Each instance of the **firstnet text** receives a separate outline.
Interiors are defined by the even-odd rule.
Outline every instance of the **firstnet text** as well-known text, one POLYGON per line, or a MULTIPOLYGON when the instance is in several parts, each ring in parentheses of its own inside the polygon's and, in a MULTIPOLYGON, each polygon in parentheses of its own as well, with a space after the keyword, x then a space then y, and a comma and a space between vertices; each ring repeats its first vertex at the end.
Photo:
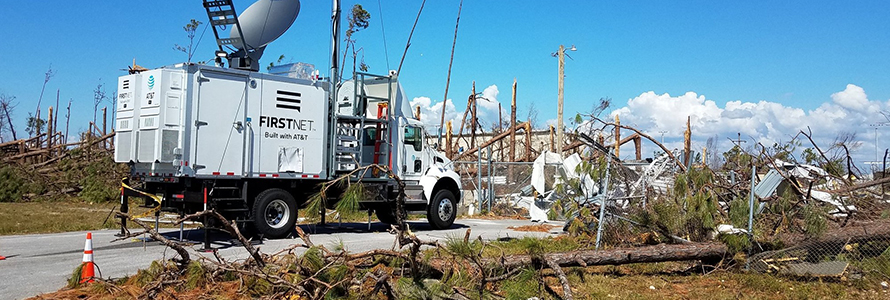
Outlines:
POLYGON ((285 118, 269 116, 260 116, 260 127, 266 127, 284 129, 295 129, 303 131, 309 131, 313 130, 313 120, 299 119, 285 118))

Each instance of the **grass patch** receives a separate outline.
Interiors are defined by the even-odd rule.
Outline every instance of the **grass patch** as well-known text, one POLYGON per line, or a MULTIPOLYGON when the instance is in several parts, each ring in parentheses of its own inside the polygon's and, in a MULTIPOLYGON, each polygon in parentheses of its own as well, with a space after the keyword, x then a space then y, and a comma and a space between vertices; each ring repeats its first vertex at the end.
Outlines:
MULTIPOLYGON (((8 203, 0 202, 0 235, 51 233, 102 229, 107 228, 119 228, 118 219, 113 216, 103 223, 111 210, 118 211, 118 202, 90 203, 69 200, 61 201, 43 201, 8 203)), ((134 206, 131 200, 130 214, 138 215, 148 211, 150 209, 134 206)), ((142 228, 129 221, 128 228, 142 228)), ((173 225, 161 223, 161 227, 168 227, 173 225)))
POLYGON ((890 295, 878 286, 862 287, 853 282, 829 282, 790 280, 786 278, 754 273, 717 273, 705 276, 695 275, 662 275, 658 276, 646 275, 629 275, 619 276, 581 272, 569 274, 575 295, 585 295, 583 299, 758 299, 887 299, 890 295))

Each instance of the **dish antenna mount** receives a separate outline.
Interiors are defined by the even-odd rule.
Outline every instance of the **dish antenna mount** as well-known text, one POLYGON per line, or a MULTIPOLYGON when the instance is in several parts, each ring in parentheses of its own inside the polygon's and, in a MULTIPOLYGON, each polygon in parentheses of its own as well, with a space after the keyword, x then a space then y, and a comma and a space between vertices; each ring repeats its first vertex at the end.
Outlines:
POLYGON ((234 68, 255 71, 259 70, 259 61, 266 46, 286 32, 293 23, 299 13, 300 7, 300 0, 260 0, 251 5, 238 17, 231 0, 222 0, 218 1, 204 0, 203 4, 207 12, 219 49, 216 53, 217 63, 221 63, 223 58, 228 59, 230 69, 234 68), (231 26, 229 38, 221 38, 220 33, 225 30, 231 26))

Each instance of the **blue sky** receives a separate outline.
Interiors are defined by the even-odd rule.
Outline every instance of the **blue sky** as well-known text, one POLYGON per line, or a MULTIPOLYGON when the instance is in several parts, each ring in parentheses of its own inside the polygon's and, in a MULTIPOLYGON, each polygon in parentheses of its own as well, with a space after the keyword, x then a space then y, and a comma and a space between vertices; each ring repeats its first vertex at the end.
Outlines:
MULTIPOLYGON (((449 94, 458 113, 464 109, 474 79, 479 91, 496 85, 498 100, 508 107, 513 77, 519 81, 518 103, 521 117, 532 102, 536 106, 540 125, 556 118, 557 60, 549 55, 561 44, 577 46, 566 66, 565 115, 588 111, 600 97, 612 97, 615 111, 632 107, 627 100, 642 98, 650 91, 671 102, 691 91, 724 111, 728 102, 775 104, 804 111, 805 116, 827 103, 840 104, 831 95, 847 90, 849 83, 863 89, 872 108, 885 109, 890 98, 890 60, 885 53, 890 45, 890 23, 885 20, 890 3, 883 1, 807 1, 805 6, 793 1, 464 1, 449 94)), ((92 90, 100 82, 113 94, 117 78, 135 57, 138 64, 150 68, 186 61, 185 54, 173 50, 171 46, 188 42, 182 27, 191 18, 206 22, 206 15, 200 1, 8 1, 0 12, 0 27, 4 28, 4 41, 0 47, 0 92, 17 97, 19 103, 14 116, 19 135, 23 134, 27 113, 34 111, 46 70, 51 65, 56 74, 47 85, 43 108, 55 102, 55 91, 61 90, 62 103, 73 98, 72 131, 85 128, 92 116, 92 90)), ((432 105, 442 101, 459 0, 427 1, 399 77, 410 98, 429 97, 432 105)), ((375 74, 396 68, 421 1, 343 1, 345 10, 359 2, 371 13, 371 27, 356 34, 357 44, 365 49, 365 61, 375 74), (386 29, 385 49, 381 29, 386 29)), ((303 1, 300 16, 289 31, 266 49, 263 65, 283 53, 288 61, 313 63, 323 72, 328 69, 330 1, 303 1)), ((877 112, 857 111, 856 126, 842 129, 858 132, 865 148, 874 153, 873 132, 864 123, 881 121, 877 112)), ((668 140, 681 136, 676 124, 648 122, 658 117, 640 115, 639 109, 623 113, 656 136, 661 127, 669 127, 668 140)), ((216 44, 209 29, 196 50, 195 60, 211 59, 216 44)), ((750 139, 782 140, 774 134, 752 130, 750 139)), ((739 128, 711 132, 723 139, 739 128)), ((235 1, 240 12, 254 1, 235 1)), ((791 136, 805 123, 787 125, 791 136)), ((823 133, 827 141, 837 132, 823 133)))

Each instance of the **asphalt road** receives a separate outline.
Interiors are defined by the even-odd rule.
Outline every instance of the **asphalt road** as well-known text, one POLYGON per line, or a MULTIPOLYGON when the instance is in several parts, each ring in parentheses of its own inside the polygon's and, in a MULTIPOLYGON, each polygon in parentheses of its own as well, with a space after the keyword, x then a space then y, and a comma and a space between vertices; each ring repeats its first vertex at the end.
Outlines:
MULTIPOLYGON (((65 286, 66 280, 81 262, 86 232, 69 232, 65 233, 9 236, 0 236, 0 255, 7 256, 6 260, 0 261, 0 299, 20 299, 55 291, 65 286)), ((152 261, 173 257, 175 252, 154 241, 128 240, 111 243, 117 230, 92 230, 94 258, 103 278, 116 278, 135 274, 137 270, 147 268, 152 261)), ((367 223, 344 223, 338 229, 335 223, 328 226, 301 225, 302 229, 307 232, 314 243, 331 246, 341 244, 350 252, 359 252, 374 249, 388 249, 394 246, 394 235, 387 232, 389 226, 381 223, 373 223, 369 231, 367 223)), ((467 228, 471 229, 471 237, 481 236, 486 240, 527 236, 549 236, 557 233, 519 232, 506 227, 535 224, 525 220, 493 220, 459 219, 449 230, 432 230, 425 220, 408 222, 419 238, 426 240, 441 240, 451 236, 463 237, 467 228)), ((211 233, 212 248, 218 248, 220 254, 228 260, 244 259, 248 256, 246 250, 224 233, 211 233)), ((263 253, 273 253, 295 243, 301 243, 300 239, 287 238, 275 240, 265 240, 256 244, 263 253)), ((210 254, 193 251, 202 247, 203 229, 184 230, 184 239, 194 243, 192 254, 193 258, 210 254)), ((162 234, 169 238, 179 239, 179 229, 162 229, 162 234)))

